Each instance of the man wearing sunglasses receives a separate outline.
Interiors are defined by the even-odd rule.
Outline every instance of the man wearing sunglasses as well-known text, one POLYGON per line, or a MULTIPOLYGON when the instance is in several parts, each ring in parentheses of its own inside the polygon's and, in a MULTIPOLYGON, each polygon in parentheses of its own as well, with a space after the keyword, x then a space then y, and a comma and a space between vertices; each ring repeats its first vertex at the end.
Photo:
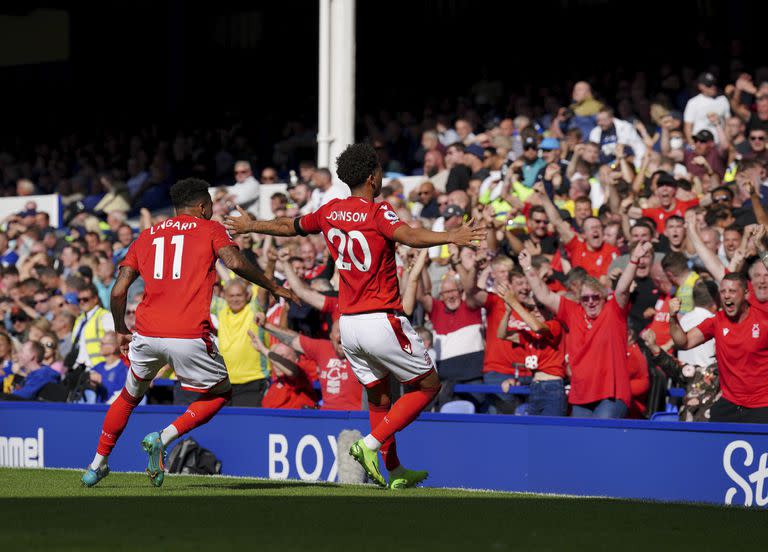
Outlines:
POLYGON ((532 265, 530 257, 527 252, 520 253, 519 260, 536 299, 554 314, 556 319, 570 329, 565 336, 565 349, 571 369, 571 389, 568 400, 572 407, 572 416, 583 417, 620 418, 625 416, 631 397, 627 359, 627 319, 630 287, 641 259, 647 256, 652 247, 649 242, 642 242, 633 247, 629 264, 620 277, 612 296, 594 277, 587 277, 580 288, 578 302, 552 292, 542 280, 532 265))
POLYGON ((73 330, 73 350, 78 349, 73 366, 83 364, 89 369, 105 360, 101 353, 101 342, 105 333, 115 329, 114 320, 111 313, 102 307, 96 286, 91 284, 78 292, 77 296, 81 314, 77 317, 73 330))
POLYGON ((749 132, 748 139, 750 147, 750 151, 744 156, 745 159, 756 160, 764 163, 768 161, 768 150, 766 147, 766 141, 768 137, 766 130, 760 129, 754 129, 749 132))

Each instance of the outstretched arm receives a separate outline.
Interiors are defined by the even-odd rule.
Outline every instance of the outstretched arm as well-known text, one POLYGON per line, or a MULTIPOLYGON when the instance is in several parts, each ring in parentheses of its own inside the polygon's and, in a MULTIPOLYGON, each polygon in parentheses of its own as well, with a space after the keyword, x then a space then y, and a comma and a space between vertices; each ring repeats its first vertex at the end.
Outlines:
POLYGON ((652 246, 650 242, 640 242, 631 254, 629 263, 621 275, 614 291, 614 295, 618 305, 623 308, 628 304, 630 292, 630 287, 634 279, 637 266, 641 258, 646 255, 652 250, 652 246))
POLYGON ((717 255, 706 246, 699 235, 697 226, 695 210, 688 210, 685 214, 686 229, 689 240, 704 266, 718 284, 725 275, 725 267, 717 255))
POLYGON ((539 275, 537 270, 532 267, 530 256, 526 251, 522 251, 518 257, 519 263, 522 268, 536 299, 553 313, 557 313, 560 306, 561 296, 551 291, 539 275))
POLYGON ((395 241, 402 243, 411 247, 422 248, 450 244, 452 243, 458 246, 469 246, 486 238, 486 228, 474 226, 473 219, 467 223, 463 223, 461 227, 443 232, 436 232, 419 227, 415 228, 405 224, 400 226, 394 231, 393 236, 395 241))
POLYGON ((304 352, 300 343, 300 334, 290 329, 279 327, 267 322, 263 327, 265 331, 278 339, 278 340, 287 345, 296 351, 302 353, 304 352))
POLYGON ((293 291, 281 287, 275 282, 265 277, 264 273, 256 266, 246 259, 242 252, 236 246, 231 245, 220 248, 218 254, 227 267, 241 277, 265 289, 275 297, 283 297, 295 303, 300 303, 300 301, 293 291))
POLYGON ((431 295, 428 300, 424 296, 422 287, 420 284, 421 274, 425 266, 428 255, 428 249, 422 249, 419 253, 409 273, 405 291, 402 298, 403 310, 409 316, 413 313, 417 299, 424 305, 427 312, 431 311, 431 295), (427 305, 430 307, 428 310, 427 305))
POLYGON ((281 271, 286 278, 291 290, 304 302, 312 306, 318 310, 322 310, 326 300, 326 296, 311 288, 294 270, 289 260, 290 254, 286 249, 281 249, 278 253, 278 259, 281 263, 281 271))
POLYGON ((253 219, 253 217, 239 206, 236 207, 241 216, 235 217, 228 215, 226 216, 223 224, 232 234, 243 234, 251 232, 276 236, 288 237, 299 235, 296 227, 298 223, 297 219, 286 217, 279 217, 269 221, 260 221, 253 219))
POLYGON ((546 212, 551 224, 554 226, 564 243, 570 242, 573 238, 575 234, 570 225, 562 219, 557 208, 547 195, 542 183, 537 183, 533 188, 537 194, 546 212))

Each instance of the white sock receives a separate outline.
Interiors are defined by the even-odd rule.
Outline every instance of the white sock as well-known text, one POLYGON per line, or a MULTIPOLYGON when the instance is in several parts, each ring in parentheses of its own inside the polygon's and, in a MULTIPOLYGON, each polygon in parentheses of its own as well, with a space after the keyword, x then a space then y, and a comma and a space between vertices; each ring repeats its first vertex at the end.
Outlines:
POLYGON ((404 469, 402 465, 398 465, 395 469, 391 470, 389 470, 389 473, 390 477, 397 477, 401 475, 401 474, 405 472, 405 467, 404 469))
POLYGON ((382 444, 370 434, 363 438, 363 442, 369 450, 378 451, 382 444))
POLYGON ((164 447, 168 445, 172 441, 178 437, 178 431, 174 425, 172 424, 163 429, 160 435, 161 441, 164 447))
POLYGON ((101 467, 106 466, 108 457, 101 455, 97 453, 95 456, 93 461, 90 466, 91 469, 96 470, 101 467))

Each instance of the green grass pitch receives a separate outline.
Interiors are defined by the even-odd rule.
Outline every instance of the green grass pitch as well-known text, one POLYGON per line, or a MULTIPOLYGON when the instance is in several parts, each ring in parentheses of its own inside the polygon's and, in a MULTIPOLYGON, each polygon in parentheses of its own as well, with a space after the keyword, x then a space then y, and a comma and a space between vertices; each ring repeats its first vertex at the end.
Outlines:
POLYGON ((401 551, 607 550, 762 550, 768 540, 768 525, 765 511, 700 505, 669 504, 602 499, 586 499, 427 488, 394 492, 374 487, 199 476, 167 476, 163 488, 153 488, 144 474, 113 473, 95 488, 85 489, 79 483, 80 472, 69 470, 0 469, 0 551, 31 550, 109 550, 300 551, 327 550, 336 552, 386 550, 401 551))

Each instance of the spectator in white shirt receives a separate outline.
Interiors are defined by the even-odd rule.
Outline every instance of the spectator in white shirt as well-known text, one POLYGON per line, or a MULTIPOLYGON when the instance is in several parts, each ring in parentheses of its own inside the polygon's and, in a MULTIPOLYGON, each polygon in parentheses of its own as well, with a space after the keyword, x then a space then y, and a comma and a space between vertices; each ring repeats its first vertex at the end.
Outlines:
POLYGON ((335 184, 333 181, 331 172, 326 168, 321 168, 316 170, 313 176, 313 182, 315 186, 311 196, 310 203, 312 207, 311 212, 315 211, 332 200, 337 198, 342 199, 349 196, 349 192, 343 189, 341 185, 335 184))
POLYGON ((236 162, 234 168, 235 184, 228 189, 229 193, 234 196, 235 203, 246 209, 258 200, 260 184, 258 180, 254 177, 250 163, 246 161, 241 160, 236 162))
MULTIPOLYGON (((718 285, 713 281, 700 280, 693 286, 693 295, 694 309, 681 317, 679 321, 684 331, 688 331, 697 326, 704 320, 715 316, 718 309, 715 298, 719 298, 718 285)), ((682 363, 697 366, 709 366, 716 362, 715 355, 715 340, 711 339, 692 349, 678 351, 678 358, 682 363)))
POLYGON ((702 73, 697 80, 699 93, 687 102, 684 112, 684 130, 686 139, 689 144, 693 144, 693 136, 702 130, 708 130, 715 137, 716 143, 720 142, 718 126, 723 126, 726 120, 731 114, 728 98, 723 95, 717 96, 718 89, 716 79, 712 73, 702 73), (719 125, 714 124, 719 121, 719 125))

